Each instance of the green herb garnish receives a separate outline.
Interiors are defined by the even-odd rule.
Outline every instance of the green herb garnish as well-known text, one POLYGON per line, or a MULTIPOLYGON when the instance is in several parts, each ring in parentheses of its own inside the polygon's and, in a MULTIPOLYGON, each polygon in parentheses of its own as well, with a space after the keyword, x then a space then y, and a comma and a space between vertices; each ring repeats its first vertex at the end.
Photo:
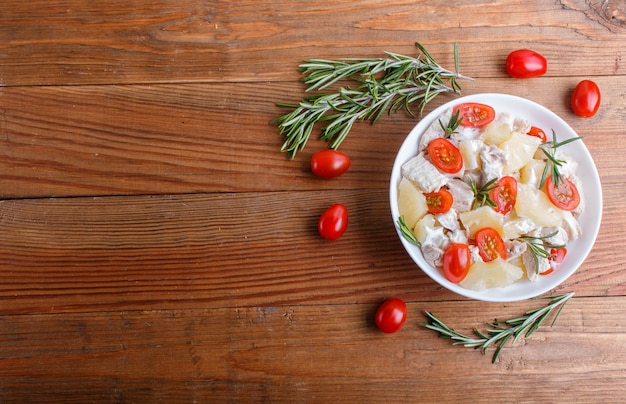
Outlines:
POLYGON ((472 205, 472 210, 476 209, 483 206, 488 206, 494 208, 498 206, 490 199, 489 194, 494 189, 498 188, 498 185, 493 185, 497 181, 497 177, 485 183, 482 187, 478 187, 477 182, 473 180, 469 180, 468 183, 474 195, 474 201, 472 205))
POLYGON ((387 58, 326 60, 322 59, 305 60, 298 70, 306 76, 301 79, 308 87, 305 91, 322 90, 343 80, 352 80, 357 87, 341 87, 335 92, 307 95, 298 105, 278 103, 278 106, 292 109, 292 111, 269 122, 278 125, 280 135, 285 139, 281 149, 290 158, 294 158, 297 152, 305 147, 316 123, 321 122, 328 123, 321 130, 320 139, 327 141, 330 149, 337 149, 346 137, 356 121, 365 120, 375 124, 385 112, 390 114, 404 108, 412 117, 416 116, 410 108, 413 103, 418 102, 420 117, 427 103, 441 93, 449 93, 460 94, 459 78, 470 79, 458 73, 458 48, 456 44, 454 49, 455 71, 446 70, 440 66, 421 44, 415 43, 421 54, 416 58, 386 51, 387 58))
POLYGON ((564 248, 567 246, 564 244, 553 244, 546 241, 548 239, 556 235, 558 231, 552 233, 545 236, 538 237, 530 236, 520 236, 518 240, 525 242, 533 256, 535 264, 535 271, 538 275, 539 271, 539 261, 540 257, 548 259, 554 258, 554 256, 548 249, 564 248))
POLYGON ((444 125, 440 119, 439 123, 444 132, 444 137, 449 138, 452 134, 457 133, 457 130, 463 119, 460 115, 460 108, 451 116, 447 125, 444 125))
POLYGON ((407 224, 403 215, 402 215, 398 218, 397 223, 399 228, 402 235, 405 239, 411 243, 420 247, 421 247, 421 245, 407 224))
POLYGON ((552 141, 548 141, 540 145, 539 148, 547 158, 540 182, 539 188, 543 187, 548 177, 551 177, 555 187, 558 187, 561 182, 563 182, 563 178, 559 170, 559 169, 565 162, 564 160, 560 160, 555 157, 556 150, 560 147, 574 141, 582 139, 582 137, 571 138, 561 142, 557 142, 556 132, 552 129, 552 141))
POLYGON ((488 348, 494 345, 496 348, 492 358, 492 363, 496 362, 505 344, 510 340, 512 346, 523 334, 526 339, 545 321, 556 308, 558 308, 552 322, 553 326, 564 305, 575 293, 571 292, 569 293, 543 297, 545 299, 550 299, 550 303, 544 307, 534 309, 526 312, 523 316, 502 321, 495 320, 493 323, 486 323, 490 327, 484 332, 474 328, 475 337, 468 336, 458 332, 449 327, 430 312, 425 311, 428 322, 421 325, 427 328, 437 332, 441 338, 446 338, 454 340, 453 345, 462 345, 465 347, 480 349, 482 354, 485 355, 488 348))

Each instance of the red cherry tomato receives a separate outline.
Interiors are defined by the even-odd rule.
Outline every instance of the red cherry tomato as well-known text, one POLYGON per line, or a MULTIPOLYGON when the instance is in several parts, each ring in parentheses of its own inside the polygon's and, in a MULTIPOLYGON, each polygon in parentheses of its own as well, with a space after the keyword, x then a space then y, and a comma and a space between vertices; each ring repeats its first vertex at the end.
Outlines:
POLYGON ((426 200, 429 213, 434 214, 439 214, 448 212, 452 206, 453 202, 453 197, 451 193, 443 188, 438 191, 430 193, 424 193, 426 200))
POLYGON ((555 206, 563 210, 570 211, 575 209, 580 204, 580 195, 575 185, 567 178, 562 178, 563 181, 560 181, 558 187, 554 183, 551 176, 546 179, 546 189, 548 197, 555 206))
POLYGON ((511 211, 515 204, 517 193, 517 182, 515 178, 510 176, 504 176, 494 183, 494 187, 489 193, 489 197, 496 205, 495 210, 500 213, 505 215, 511 211))
POLYGON ((467 103, 463 103, 455 107, 453 111, 453 115, 460 111, 459 117, 463 119, 459 125, 466 127, 481 127, 486 125, 495 119, 495 111, 491 106, 478 103, 469 102, 467 103))
POLYGON ((463 166, 463 158, 458 148, 445 138, 436 138, 428 144, 427 148, 429 156, 433 164, 441 171, 452 174, 459 172, 463 166))
POLYGON ((556 264, 558 264, 562 263, 565 258, 567 253, 567 249, 564 247, 560 247, 562 248, 554 248, 549 251, 551 255, 549 259, 556 264))
POLYGON ((583 80, 575 87, 571 96, 571 106, 573 111, 577 116, 584 117, 591 117, 596 114, 599 108, 601 100, 601 94, 599 88, 596 83, 590 80, 583 80))
POLYGON ((406 321, 407 315, 407 307, 405 302, 398 298, 392 298, 382 303, 377 310, 375 317, 376 326, 382 331, 386 333, 394 333, 400 330, 406 321))
POLYGON ((521 49, 512 52, 507 56, 506 63, 506 71, 511 77, 523 79, 526 78, 530 78, 540 76, 546 73, 547 69, 547 61, 545 57, 534 51, 527 49, 521 49))
POLYGON ((550 250, 550 255, 549 259, 551 267, 547 270, 539 274, 543 276, 548 275, 551 273, 562 263, 565 258, 567 251, 568 250, 564 247, 560 248, 554 248, 550 250))
POLYGON ((538 138, 541 139, 542 143, 544 143, 547 141, 547 137, 544 131, 538 127, 532 126, 527 134, 538 138))
POLYGON ((338 203, 332 205, 325 211, 321 215, 318 222, 318 231, 321 236, 330 240, 336 240, 344 234, 348 225, 348 211, 345 205, 338 203))
POLYGON ((487 227, 476 232, 475 236, 480 256, 486 262, 492 261, 499 257, 505 260, 506 256, 506 248, 503 240, 500 235, 495 229, 487 227))
POLYGON ((340 176, 348 170, 351 164, 351 161, 349 157, 343 153, 332 149, 327 149, 314 153, 311 158, 311 168, 313 173, 318 176, 324 178, 334 178, 340 176))
POLYGON ((443 272, 446 279, 454 283, 458 283, 464 279, 468 272, 470 267, 470 260, 471 254, 468 245, 457 243, 450 243, 444 252, 442 263, 443 272))

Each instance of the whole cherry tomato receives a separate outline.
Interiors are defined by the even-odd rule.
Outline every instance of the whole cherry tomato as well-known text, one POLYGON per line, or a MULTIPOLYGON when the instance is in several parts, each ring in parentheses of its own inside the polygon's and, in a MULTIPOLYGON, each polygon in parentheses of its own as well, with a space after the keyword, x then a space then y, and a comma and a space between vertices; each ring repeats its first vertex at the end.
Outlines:
POLYGON ((327 149, 314 153, 311 158, 311 168, 313 173, 318 176, 324 178, 334 178, 340 176, 348 170, 351 164, 351 161, 349 157, 343 153, 332 149, 327 149))
POLYGON ((338 203, 332 205, 322 213, 318 221, 318 232, 323 237, 330 240, 336 240, 344 234, 348 225, 348 211, 345 205, 338 203))
POLYGON ((436 138, 428 143, 427 150, 430 158, 433 164, 440 170, 446 173, 453 174, 459 172, 463 166, 463 158, 458 148, 445 138, 436 138))
POLYGON ((523 79, 526 78, 530 78, 540 76, 546 73, 547 69, 547 59, 540 54, 534 51, 527 49, 522 49, 511 52, 506 59, 506 71, 511 77, 523 79))
POLYGON ((505 260, 506 256, 506 248, 503 240, 499 233, 493 228, 486 227, 476 232, 475 236, 480 257, 486 262, 492 261, 499 257, 505 260))
POLYGON ((464 279, 468 272, 470 267, 470 260, 471 254, 468 245, 459 243, 452 243, 445 249, 442 261, 442 266, 445 278, 454 283, 458 283, 464 279))
POLYGON ((552 176, 549 176, 546 181, 546 190, 549 200, 557 207, 563 210, 570 211, 575 209, 580 204, 580 195, 575 185, 567 178, 562 178, 558 186, 555 185, 552 176))
POLYGON ((453 111, 453 114, 459 113, 460 118, 462 118, 460 125, 466 127, 481 127, 486 125, 495 119, 495 111, 491 106, 479 103, 470 102, 466 103, 463 103, 455 107, 453 111))
POLYGON ((515 204, 517 195, 517 182, 515 178, 510 176, 504 176, 494 183, 493 187, 489 193, 489 197, 495 204, 494 210, 504 215, 505 215, 511 211, 515 204))
POLYGON ((601 100, 601 94, 599 88, 596 83, 590 80, 583 80, 575 87, 571 96, 571 106, 573 111, 577 116, 584 117, 591 117, 596 114, 599 108, 601 100))
POLYGON ((430 193, 423 193, 426 198, 428 212, 432 214, 439 214, 448 212, 452 206, 453 202, 453 197, 451 193, 447 190, 442 188, 438 191, 430 193))
POLYGON ((407 306, 405 302, 398 298, 391 298, 382 303, 377 310, 375 317, 376 326, 382 331, 386 333, 394 333, 400 330, 406 321, 407 315, 407 306))

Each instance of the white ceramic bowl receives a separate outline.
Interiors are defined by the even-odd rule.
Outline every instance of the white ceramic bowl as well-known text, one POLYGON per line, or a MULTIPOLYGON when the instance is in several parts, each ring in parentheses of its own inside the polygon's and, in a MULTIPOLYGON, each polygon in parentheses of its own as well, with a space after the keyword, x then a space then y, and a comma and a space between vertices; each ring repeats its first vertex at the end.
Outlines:
POLYGON ((579 239, 569 242, 567 246, 568 251, 565 259, 556 271, 547 276, 540 276, 533 283, 525 279, 503 288, 494 288, 481 291, 469 290, 447 280, 441 271, 431 265, 424 259, 420 248, 407 241, 401 234, 396 223, 399 217, 398 202, 398 186, 401 179, 401 166, 416 154, 419 139, 423 132, 446 110, 464 102, 476 102, 491 105, 497 112, 508 112, 519 118, 528 119, 535 126, 543 128, 550 139, 552 135, 551 128, 556 132, 558 141, 578 136, 574 130, 561 118, 541 105, 523 98, 509 95, 489 93, 472 95, 458 98, 439 107, 423 118, 410 132, 398 151, 392 171, 390 183, 390 205, 392 217, 401 241, 409 255, 422 271, 442 286, 460 295, 477 300, 496 302, 507 302, 523 300, 541 295, 555 288, 573 274, 584 261, 592 248, 599 230, 602 213, 602 194, 599 176, 591 155, 581 140, 564 145, 564 151, 578 162, 577 174, 582 182, 585 201, 585 209, 579 220, 583 233, 579 239))

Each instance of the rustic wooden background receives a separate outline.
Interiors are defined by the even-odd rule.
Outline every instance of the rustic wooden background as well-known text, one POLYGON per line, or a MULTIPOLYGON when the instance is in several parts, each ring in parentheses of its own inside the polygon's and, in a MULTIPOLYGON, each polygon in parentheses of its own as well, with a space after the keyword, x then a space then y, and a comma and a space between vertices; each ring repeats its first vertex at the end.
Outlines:
MULTIPOLYGON (((626 251, 623 246, 626 222, 624 157, 626 153, 626 1, 543 0, 509 1, 363 0, 359 1, 105 0, 3 0, 0 11, 0 403, 55 402, 180 403, 203 402, 622 402, 626 393, 626 251), (291 162, 279 150, 282 141, 269 121, 284 112, 274 102, 296 102, 304 95, 296 67, 305 58, 378 57, 386 51, 415 55, 414 41, 422 42, 441 64, 453 69, 452 44, 459 43, 461 72, 477 80, 461 82, 464 94, 500 92, 526 97, 553 110, 582 135, 597 164, 603 187, 604 212, 598 240, 586 263, 555 292, 576 292, 553 328, 546 327, 502 352, 497 364, 473 350, 456 347, 420 326, 423 309, 432 311, 449 324, 467 333, 496 317, 515 316, 543 303, 531 301, 504 304, 470 301, 441 288, 416 268, 397 239, 388 207, 388 180, 395 153, 416 120, 400 113, 373 126, 358 124, 341 148, 354 162, 348 174, 331 181, 313 178, 307 165, 310 155, 325 145, 315 139, 291 162), (510 50, 532 47, 550 60, 548 74, 534 80, 515 80, 506 75, 503 62, 510 50), (400 333, 383 336, 372 323, 378 303, 394 295, 409 303, 409 321, 400 333), (348 205, 351 224, 344 237, 333 243, 318 238, 315 227, 318 215, 335 200, 348 205), (582 78, 596 80, 603 94, 601 110, 591 119, 576 118, 569 108, 568 96, 582 78)), ((441 95, 426 111, 452 98, 441 95)))

